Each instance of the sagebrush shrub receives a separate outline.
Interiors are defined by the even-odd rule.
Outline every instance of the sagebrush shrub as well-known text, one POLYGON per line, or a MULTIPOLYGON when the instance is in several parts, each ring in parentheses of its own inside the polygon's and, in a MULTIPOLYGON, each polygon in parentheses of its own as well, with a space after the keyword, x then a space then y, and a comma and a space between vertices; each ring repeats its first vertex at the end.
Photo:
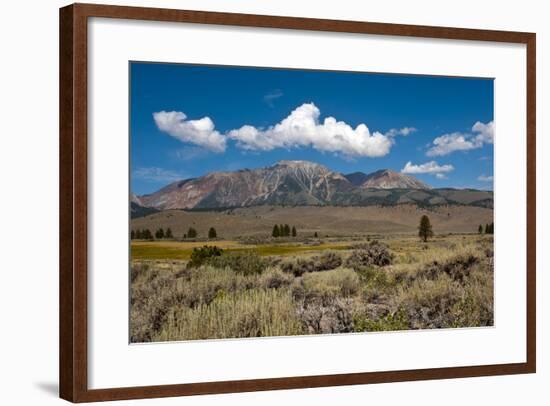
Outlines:
POLYGON ((297 258, 299 259, 293 259, 282 262, 280 266, 283 272, 290 273, 297 277, 301 276, 307 272, 313 272, 315 268, 315 264, 313 260, 309 259, 297 258))
POLYGON ((289 285, 293 282, 294 278, 289 274, 284 272, 277 268, 269 268, 264 272, 262 273, 259 279, 259 283, 261 287, 268 289, 277 289, 289 285))
POLYGON ((315 272, 335 269, 341 266, 343 262, 341 256, 334 252, 326 252, 319 257, 315 259, 315 272))
POLYGON ((343 333, 354 331, 352 307, 352 300, 344 298, 335 298, 322 302, 307 302, 298 308, 298 315, 302 323, 304 331, 310 334, 343 333))
POLYGON ((443 273, 447 274, 450 278, 458 282, 463 283, 467 277, 468 278, 473 267, 480 263, 480 259, 478 257, 471 255, 460 255, 443 262, 434 261, 426 266, 423 270, 420 271, 419 275, 424 276, 425 278, 433 280, 443 273))
POLYGON ((388 246, 377 241, 374 240, 367 244, 359 244, 353 247, 352 252, 346 261, 346 266, 350 267, 357 270, 363 267, 377 266, 381 267, 393 264, 394 254, 389 251, 388 246))
POLYGON ((408 321, 408 317, 405 311, 401 308, 396 311, 388 313, 383 316, 376 318, 370 318, 364 315, 356 315, 354 318, 354 332, 381 331, 394 331, 405 330, 409 328, 408 321))
POLYGON ((343 262, 341 256, 334 252, 326 252, 320 256, 316 256, 309 259, 299 258, 285 261, 280 265, 283 272, 291 273, 295 276, 301 276, 306 273, 311 272, 320 272, 335 269, 341 266, 343 262))
POLYGON ((236 252, 226 253, 222 255, 208 258, 206 262, 207 264, 217 268, 229 268, 239 274, 246 275, 261 274, 270 264, 268 260, 260 256, 257 252, 250 250, 236 252))
POLYGON ((208 305, 200 305, 195 308, 172 308, 167 315, 166 320, 161 329, 153 335, 153 341, 224 338, 257 337, 294 335, 301 334, 303 329, 288 290, 274 289, 255 289, 220 295, 208 305))
POLYGON ((358 276, 352 269, 340 269, 317 273, 309 273, 303 276, 302 282, 305 290, 305 299, 310 301, 317 299, 323 300, 330 299, 337 297, 349 297, 357 293, 360 285, 358 276))

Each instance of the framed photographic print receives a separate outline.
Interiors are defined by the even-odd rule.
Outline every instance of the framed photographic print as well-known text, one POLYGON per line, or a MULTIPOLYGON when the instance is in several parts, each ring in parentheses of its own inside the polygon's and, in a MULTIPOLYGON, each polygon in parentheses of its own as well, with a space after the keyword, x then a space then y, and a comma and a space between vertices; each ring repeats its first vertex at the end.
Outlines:
POLYGON ((535 34, 527 33, 80 4, 60 9, 60 397, 75 402, 97 401, 512 374, 535 372, 535 34))

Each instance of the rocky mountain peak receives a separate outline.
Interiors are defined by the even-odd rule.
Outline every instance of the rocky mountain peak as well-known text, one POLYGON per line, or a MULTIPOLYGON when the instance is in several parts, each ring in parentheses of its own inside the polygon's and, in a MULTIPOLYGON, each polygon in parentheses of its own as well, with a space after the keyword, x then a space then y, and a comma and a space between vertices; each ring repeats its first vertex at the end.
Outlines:
POLYGON ((431 186, 411 176, 388 169, 381 169, 366 176, 364 181, 361 185, 362 188, 394 189, 431 189, 431 186))
POLYGON ((368 175, 360 172, 344 176, 318 163, 302 160, 282 160, 268 167, 227 172, 213 172, 201 177, 175 182, 151 194, 133 198, 137 204, 162 210, 169 209, 189 209, 193 208, 210 209, 233 207, 243 207, 259 205, 301 205, 362 204, 366 198, 361 194, 361 190, 376 189, 431 189, 428 185, 412 177, 387 169, 380 170, 368 175))

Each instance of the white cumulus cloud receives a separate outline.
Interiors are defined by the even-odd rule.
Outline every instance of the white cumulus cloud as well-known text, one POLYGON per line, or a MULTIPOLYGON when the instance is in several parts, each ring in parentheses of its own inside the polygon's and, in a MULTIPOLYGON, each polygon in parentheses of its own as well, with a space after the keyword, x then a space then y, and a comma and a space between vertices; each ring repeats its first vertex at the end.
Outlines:
POLYGON ((480 175, 477 179, 477 180, 485 182, 492 182, 493 180, 493 176, 480 175))
POLYGON ((494 122, 492 121, 486 124, 478 121, 473 125, 472 130, 476 134, 475 139, 476 142, 487 143, 492 144, 494 141, 494 122))
MULTIPOLYGON (((439 175, 453 171, 454 169, 453 165, 450 164, 440 165, 435 161, 427 162, 423 164, 415 165, 409 160, 401 171, 401 173, 410 174, 430 174, 439 175)), ((441 178, 440 176, 437 177, 441 178)))
POLYGON ((456 151, 464 151, 481 148, 485 144, 492 144, 494 141, 494 122, 483 123, 478 121, 472 127, 472 133, 464 133, 456 132, 442 135, 434 139, 426 154, 428 156, 444 156, 456 151))
MULTIPOLYGON (((338 121, 333 117, 326 117, 321 123, 320 118, 320 110, 312 103, 305 103, 298 107, 285 118, 277 124, 264 128, 247 125, 222 133, 216 130, 214 123, 208 116, 195 120, 188 120, 186 113, 175 111, 161 111, 153 113, 154 120, 159 130, 185 143, 194 145, 213 152, 224 152, 227 146, 228 140, 234 141, 237 147, 245 150, 262 151, 268 151, 278 148, 289 149, 303 147, 310 147, 320 151, 338 153, 345 157, 381 157, 387 155, 395 142, 394 138, 398 136, 406 136, 417 130, 413 127, 393 128, 384 134, 379 132, 371 132, 365 124, 360 124, 354 128, 342 121, 338 121)), ((269 94, 269 100, 282 96, 282 92, 269 94)))
POLYGON ((224 152, 226 147, 226 137, 217 131, 213 122, 208 116, 197 120, 187 120, 186 114, 182 112, 170 111, 171 112, 161 111, 153 113, 154 120, 158 129, 183 142, 194 144, 214 152, 224 152))
POLYGON ((341 153, 348 156, 380 157, 388 154, 394 141, 392 137, 378 132, 371 133, 365 124, 359 124, 355 129, 343 121, 338 121, 333 117, 327 117, 320 123, 320 110, 312 103, 305 103, 297 108, 287 117, 277 124, 264 129, 249 125, 245 125, 238 129, 229 131, 227 135, 231 139, 236 141, 238 147, 248 150, 259 150, 268 151, 277 148, 284 148, 288 149, 300 147, 311 147, 320 151, 341 153))

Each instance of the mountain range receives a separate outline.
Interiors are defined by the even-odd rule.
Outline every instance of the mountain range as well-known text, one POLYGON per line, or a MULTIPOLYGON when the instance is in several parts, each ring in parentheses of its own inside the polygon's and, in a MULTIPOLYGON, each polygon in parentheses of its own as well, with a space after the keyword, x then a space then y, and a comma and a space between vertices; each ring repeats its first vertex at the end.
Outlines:
POLYGON ((493 192, 470 189, 436 189, 413 177, 387 169, 381 170, 368 174, 357 172, 345 175, 331 170, 322 165, 307 161, 280 161, 271 166, 257 169, 246 169, 230 172, 215 172, 199 177, 174 182, 151 194, 139 196, 131 195, 132 217, 139 217, 158 210, 179 209, 217 209, 266 205, 303 206, 311 205, 318 206, 334 205, 341 206, 394 205, 404 203, 413 203, 419 205, 428 205, 462 204, 493 208, 493 192))

